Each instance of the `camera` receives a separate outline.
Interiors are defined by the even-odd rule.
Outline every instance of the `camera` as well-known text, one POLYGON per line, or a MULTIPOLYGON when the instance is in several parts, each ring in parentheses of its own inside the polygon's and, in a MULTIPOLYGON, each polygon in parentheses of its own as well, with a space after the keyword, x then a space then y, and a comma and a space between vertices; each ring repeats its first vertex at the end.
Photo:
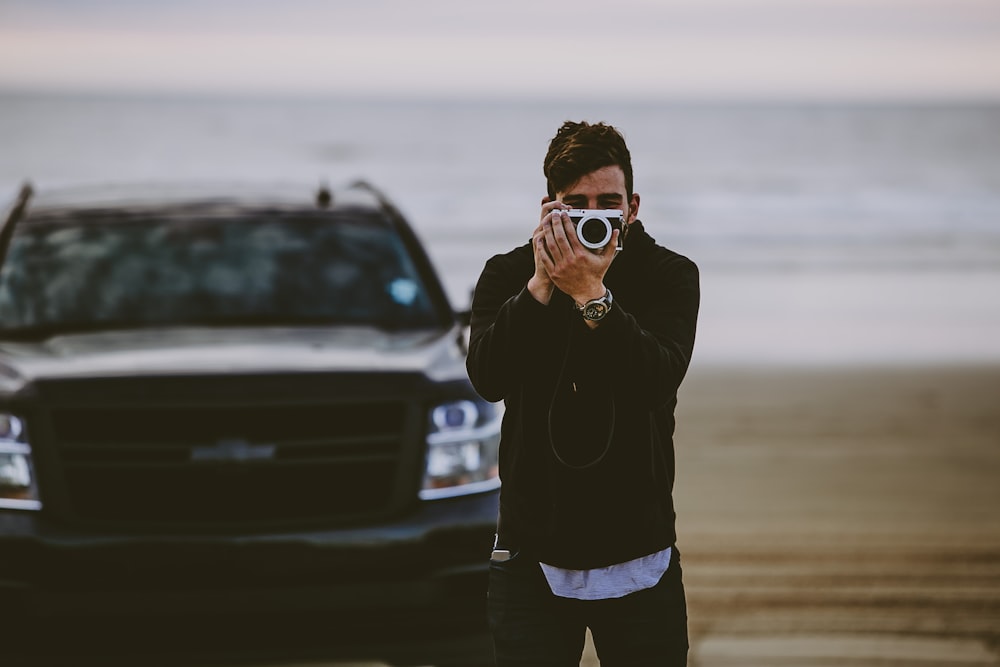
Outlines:
POLYGON ((598 209, 571 209, 566 212, 575 226, 578 238, 582 245, 593 250, 604 248, 611 240, 613 230, 618 229, 620 233, 618 249, 621 250, 621 232, 623 228, 623 211, 615 209, 608 210, 598 209))

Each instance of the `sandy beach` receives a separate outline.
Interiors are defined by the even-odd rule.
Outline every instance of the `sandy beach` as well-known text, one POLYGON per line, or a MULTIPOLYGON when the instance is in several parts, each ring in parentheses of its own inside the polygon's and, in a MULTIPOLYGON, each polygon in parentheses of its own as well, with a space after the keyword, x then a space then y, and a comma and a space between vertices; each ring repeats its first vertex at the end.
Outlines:
POLYGON ((682 391, 678 412, 676 501, 689 605, 693 667, 796 665, 1000 665, 1000 367, 932 367, 920 368, 693 368, 682 391))

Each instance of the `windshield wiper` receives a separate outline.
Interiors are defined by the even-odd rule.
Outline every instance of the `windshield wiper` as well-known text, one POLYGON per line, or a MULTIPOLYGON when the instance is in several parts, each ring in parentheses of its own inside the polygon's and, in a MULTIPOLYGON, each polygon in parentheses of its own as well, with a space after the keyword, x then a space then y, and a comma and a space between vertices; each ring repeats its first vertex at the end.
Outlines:
POLYGON ((15 328, 0 328, 0 340, 24 342, 38 342, 47 340, 56 336, 117 331, 134 331, 152 329, 193 327, 198 328, 279 327, 305 327, 368 326, 388 332, 395 332, 411 329, 427 328, 427 324, 418 325, 387 318, 368 321, 356 321, 334 320, 327 318, 282 317, 270 316, 242 316, 222 319, 202 319, 163 321, 136 321, 62 322, 15 328))
POLYGON ((132 330, 144 328, 148 326, 141 323, 131 322, 63 322, 14 328, 0 328, 0 340, 6 340, 32 342, 43 341, 61 335, 67 335, 115 330, 132 330))

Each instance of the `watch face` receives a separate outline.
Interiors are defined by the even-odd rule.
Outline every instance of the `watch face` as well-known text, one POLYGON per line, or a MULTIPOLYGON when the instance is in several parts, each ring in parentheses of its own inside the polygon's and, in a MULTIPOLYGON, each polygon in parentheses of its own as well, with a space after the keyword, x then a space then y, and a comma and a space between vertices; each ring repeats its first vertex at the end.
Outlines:
POLYGON ((605 303, 591 303, 586 306, 583 314, 585 318, 593 320, 601 319, 605 314, 607 309, 605 303))

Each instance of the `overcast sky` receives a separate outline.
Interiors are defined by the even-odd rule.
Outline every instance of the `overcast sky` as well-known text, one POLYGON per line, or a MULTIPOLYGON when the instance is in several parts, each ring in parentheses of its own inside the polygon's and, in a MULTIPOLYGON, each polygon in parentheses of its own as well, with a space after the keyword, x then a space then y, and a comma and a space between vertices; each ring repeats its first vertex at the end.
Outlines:
POLYGON ((46 90, 320 95, 359 94, 374 95, 579 96, 614 99, 672 98, 915 99, 1000 99, 1000 0, 580 0, 576 2, 536 0, 270 0, 0 0, 0 90, 46 90))

